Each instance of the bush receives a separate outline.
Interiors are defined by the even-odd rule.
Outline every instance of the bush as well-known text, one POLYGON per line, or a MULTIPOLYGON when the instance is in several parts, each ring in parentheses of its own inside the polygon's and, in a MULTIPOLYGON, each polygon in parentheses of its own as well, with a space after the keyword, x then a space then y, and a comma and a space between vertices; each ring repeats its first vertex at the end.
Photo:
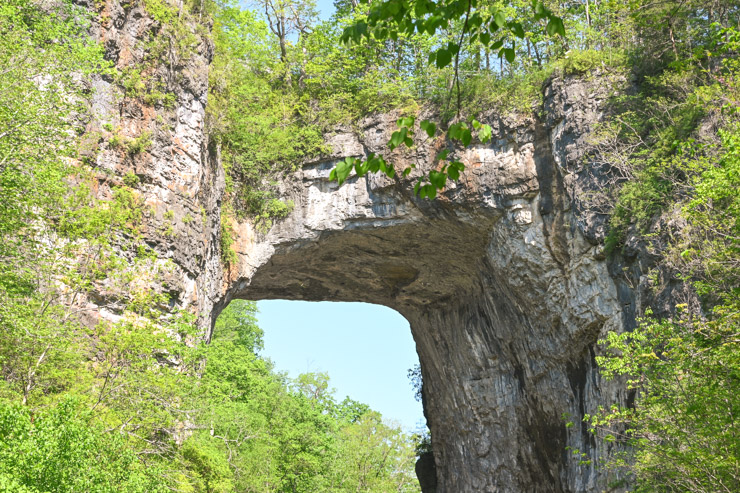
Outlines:
POLYGON ((559 69, 566 75, 574 75, 585 74, 599 68, 626 68, 627 62, 627 58, 623 53, 615 51, 605 51, 589 49, 587 50, 576 50, 570 51, 562 58, 555 63, 555 68, 559 69))

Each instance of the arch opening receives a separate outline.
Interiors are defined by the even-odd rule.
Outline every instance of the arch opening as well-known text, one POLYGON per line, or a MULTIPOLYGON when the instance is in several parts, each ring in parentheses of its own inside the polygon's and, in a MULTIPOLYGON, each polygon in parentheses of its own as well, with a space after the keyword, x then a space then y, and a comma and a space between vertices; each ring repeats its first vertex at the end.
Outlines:
POLYGON ((261 354, 274 362, 276 371, 287 372, 291 379, 303 373, 319 372, 328 374, 331 387, 335 389, 335 398, 340 401, 347 397, 368 405, 388 420, 398 422, 408 431, 414 432, 425 425, 420 402, 414 398, 414 391, 407 376, 409 370, 418 364, 418 358, 408 322, 398 313, 386 307, 364 303, 330 302, 309 302, 278 300, 257 302, 257 322, 264 333, 264 348, 261 354))

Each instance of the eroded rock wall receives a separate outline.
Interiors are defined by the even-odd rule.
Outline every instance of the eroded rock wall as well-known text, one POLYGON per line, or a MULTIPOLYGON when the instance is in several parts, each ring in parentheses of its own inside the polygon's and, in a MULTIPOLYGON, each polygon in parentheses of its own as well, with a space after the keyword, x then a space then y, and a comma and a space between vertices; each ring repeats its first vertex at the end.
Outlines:
MULTIPOLYGON (((110 199, 117 187, 132 186, 142 208, 141 247, 145 253, 153 252, 157 259, 134 274, 137 283, 148 283, 149 287, 170 297, 170 308, 180 308, 197 313, 204 328, 210 323, 214 295, 222 290, 222 267, 219 257, 220 217, 224 186, 223 170, 209 154, 205 112, 208 92, 208 73, 213 53, 208 26, 190 22, 182 23, 191 41, 186 53, 173 51, 170 36, 146 9, 144 2, 128 0, 75 0, 91 12, 93 21, 91 35, 103 45, 106 58, 118 71, 93 80, 90 115, 82 145, 82 158, 88 160, 96 173, 94 188, 100 199, 110 199), (131 142, 142 142, 141 149, 132 149, 131 142), (153 54, 163 48, 164 52, 158 58, 153 54)), ((117 320, 124 305, 112 282, 104 281, 92 292, 86 312, 91 314, 91 325, 101 319, 117 320)), ((120 253, 132 260, 140 251, 130 249, 120 253)))

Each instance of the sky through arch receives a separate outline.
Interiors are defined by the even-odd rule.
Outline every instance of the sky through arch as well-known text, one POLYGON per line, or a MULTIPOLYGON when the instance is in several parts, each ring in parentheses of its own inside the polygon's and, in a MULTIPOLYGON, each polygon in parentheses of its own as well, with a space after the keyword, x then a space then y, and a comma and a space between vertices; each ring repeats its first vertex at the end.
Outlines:
POLYGON ((347 396, 364 403, 382 414, 384 418, 397 421, 410 432, 425 426, 421 404, 414 399, 414 392, 407 377, 407 370, 419 362, 408 322, 398 313, 387 307, 365 303, 288 301, 282 300, 258 301, 258 324, 264 331, 264 349, 261 354, 275 362, 276 370, 285 371, 293 378, 304 372, 328 372, 338 401, 347 396))

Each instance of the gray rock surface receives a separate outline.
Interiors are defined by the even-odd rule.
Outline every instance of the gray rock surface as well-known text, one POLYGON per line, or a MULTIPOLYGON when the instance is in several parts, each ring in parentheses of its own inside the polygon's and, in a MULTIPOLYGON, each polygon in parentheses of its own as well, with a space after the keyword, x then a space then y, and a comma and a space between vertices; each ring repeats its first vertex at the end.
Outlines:
MULTIPOLYGON (((611 273, 602 250, 603 218, 591 215, 582 196, 595 178, 583 172, 587 135, 600 117, 609 86, 599 81, 553 80, 546 89, 545 117, 540 120, 487 115, 495 135, 487 145, 476 142, 467 150, 452 149, 467 167, 458 183, 450 185, 434 202, 414 197, 413 177, 435 165, 434 154, 449 143, 439 141, 405 152, 385 153, 385 144, 394 128, 396 115, 377 115, 359 123, 359 134, 347 130, 326 137, 334 152, 285 178, 280 185, 282 195, 296 204, 292 213, 263 234, 249 222, 233 222, 238 262, 226 269, 221 263, 219 243, 224 180, 217 149, 210 149, 204 125, 211 46, 204 40, 190 59, 153 68, 176 97, 174 108, 147 106, 125 95, 110 81, 97 81, 90 133, 110 124, 128 138, 150 131, 153 145, 140 155, 131 155, 100 140, 93 155, 101 171, 99 193, 103 197, 130 172, 141 179, 137 188, 148 209, 144 240, 169 267, 163 288, 173 296, 173 305, 197 313, 207 340, 212 322, 232 298, 362 301, 390 306, 409 319, 419 354, 424 382, 425 412, 432 433, 437 492, 602 492, 613 479, 600 467, 611 450, 593 440, 580 420, 601 405, 627 399, 622 387, 602 380, 595 365, 596 340, 608 330, 626 330, 635 315, 626 316, 622 308, 634 300, 634 293, 611 273), (333 165, 346 156, 359 156, 381 151, 399 170, 413 160, 419 167, 408 179, 353 176, 341 187, 327 178, 333 165), (581 466, 565 447, 586 453, 591 462, 581 466)), ((143 40, 159 28, 141 8, 107 0, 102 10, 110 21, 94 30, 119 68, 137 66, 146 56, 143 40)), ((116 317, 115 306, 98 309, 98 317, 116 317)), ((88 302, 102 304, 103 295, 88 302)))

